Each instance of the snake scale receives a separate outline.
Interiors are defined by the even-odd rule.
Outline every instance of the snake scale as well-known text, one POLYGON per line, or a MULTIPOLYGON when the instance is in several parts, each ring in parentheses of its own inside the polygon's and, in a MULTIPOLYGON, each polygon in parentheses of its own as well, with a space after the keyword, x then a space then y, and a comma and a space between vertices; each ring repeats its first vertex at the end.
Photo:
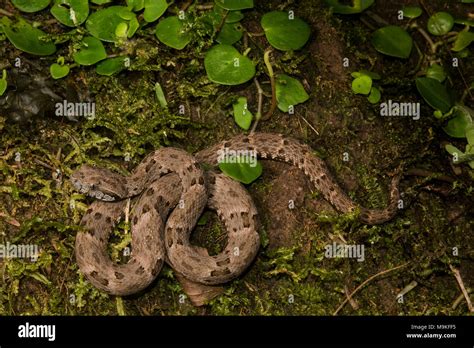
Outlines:
POLYGON ((392 178, 389 205, 384 209, 367 209, 352 201, 332 177, 324 161, 316 156, 310 147, 280 134, 266 133, 253 133, 249 135, 239 135, 201 151, 193 156, 180 149, 168 147, 152 152, 126 177, 105 169, 83 165, 70 176, 75 189, 96 198, 80 222, 86 228, 76 236, 76 259, 81 270, 93 285, 111 294, 128 295, 146 288, 156 277, 166 261, 180 276, 200 284, 215 285, 230 281, 243 272, 256 256, 260 244, 257 229, 257 211, 250 196, 241 184, 223 175, 201 169, 202 162, 215 167, 218 163, 219 153, 226 150, 253 151, 259 158, 282 161, 298 167, 304 172, 314 186, 338 211, 346 213, 358 210, 361 221, 368 224, 380 224, 393 218, 396 213, 399 196, 398 186, 401 175, 396 175, 392 178), (206 206, 216 211, 228 233, 227 245, 221 253, 210 257, 206 249, 190 244, 190 234, 206 206), (122 216, 126 205, 126 198, 138 196, 131 212, 132 254, 127 264, 113 264, 107 252, 107 243, 113 227, 122 216))

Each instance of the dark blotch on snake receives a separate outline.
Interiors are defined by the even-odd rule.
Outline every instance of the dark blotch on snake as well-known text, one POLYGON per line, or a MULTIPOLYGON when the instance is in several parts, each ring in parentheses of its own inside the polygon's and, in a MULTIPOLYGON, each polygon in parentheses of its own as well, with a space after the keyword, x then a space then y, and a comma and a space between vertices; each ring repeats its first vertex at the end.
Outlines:
POLYGON ((241 212, 241 216, 243 220, 243 226, 246 228, 250 227, 249 213, 247 212, 241 212))
POLYGON ((227 258, 221 261, 216 262, 217 266, 222 266, 226 265, 230 263, 230 258, 227 258))
POLYGON ((223 276, 231 273, 231 271, 227 268, 226 268, 222 270, 215 270, 211 271, 210 275, 213 277, 223 276))
POLYGON ((133 219, 133 224, 136 225, 138 221, 138 217, 136 215, 133 219))
POLYGON ((135 272, 135 274, 140 275, 144 273, 145 271, 144 267, 142 266, 140 266, 135 272))
POLYGON ((114 273, 117 280, 118 278, 119 280, 124 278, 124 274, 119 272, 116 272, 114 273))
POLYGON ((96 212, 94 215, 94 217, 97 221, 98 220, 102 218, 102 214, 100 212, 96 212))

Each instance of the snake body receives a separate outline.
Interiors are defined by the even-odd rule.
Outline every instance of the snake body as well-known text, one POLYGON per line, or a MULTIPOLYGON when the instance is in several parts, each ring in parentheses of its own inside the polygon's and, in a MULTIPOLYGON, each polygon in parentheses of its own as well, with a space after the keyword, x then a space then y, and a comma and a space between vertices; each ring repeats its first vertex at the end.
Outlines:
POLYGON ((85 165, 73 173, 71 180, 75 188, 96 198, 80 222, 85 228, 85 232, 79 232, 76 239, 76 257, 79 267, 93 285, 111 294, 126 295, 140 291, 150 284, 159 272, 165 260, 181 276, 194 282, 209 285, 221 284, 232 280, 244 271, 256 256, 260 245, 257 230, 257 211, 250 196, 242 185, 222 174, 217 174, 212 171, 204 172, 200 166, 200 162, 213 166, 218 164, 219 154, 227 150, 254 152, 258 157, 286 162, 303 170, 317 190, 339 211, 346 213, 358 210, 361 221, 368 224, 380 224, 393 218, 397 211, 399 174, 392 179, 389 205, 384 209, 366 209, 353 202, 332 177, 324 161, 313 154, 311 147, 280 134, 264 133, 254 133, 250 135, 239 135, 199 152, 193 156, 176 148, 162 148, 148 155, 127 178, 108 170, 85 165), (189 237, 206 205, 215 210, 225 226, 228 234, 228 243, 222 252, 213 256, 208 255, 207 250, 190 244, 189 237), (129 262, 123 265, 114 264, 107 255, 106 248, 110 232, 124 210, 125 198, 139 196, 132 211, 132 253, 129 262))

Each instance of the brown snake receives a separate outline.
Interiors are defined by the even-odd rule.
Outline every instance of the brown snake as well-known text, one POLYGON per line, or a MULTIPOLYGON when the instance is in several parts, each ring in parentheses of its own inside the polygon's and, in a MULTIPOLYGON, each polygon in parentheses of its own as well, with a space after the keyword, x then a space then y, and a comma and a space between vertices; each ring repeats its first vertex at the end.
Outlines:
POLYGON ((256 256, 260 245, 256 222, 257 211, 250 196, 242 185, 222 174, 201 171, 199 163, 206 163, 213 166, 217 165, 220 150, 255 151, 260 158, 282 161, 302 169, 314 186, 338 211, 346 213, 359 210, 360 221, 369 224, 380 224, 393 218, 397 211, 399 174, 393 176, 390 192, 390 204, 384 209, 367 209, 359 206, 349 198, 332 177, 324 161, 314 155, 310 147, 280 134, 264 133, 254 133, 250 135, 239 135, 199 152, 194 156, 176 148, 162 148, 150 154, 135 168, 130 176, 125 177, 108 170, 85 165, 71 175, 71 180, 76 189, 97 198, 80 221, 85 227, 85 231, 78 233, 76 240, 76 259, 81 270, 92 284, 109 293, 117 295, 128 295, 142 290, 155 279, 165 261, 180 275, 194 282, 209 285, 221 284, 232 280, 244 271, 256 256), (228 244, 222 252, 214 256, 208 255, 207 250, 190 244, 189 237, 206 205, 215 210, 225 225, 228 235, 228 244), (140 195, 132 211, 132 254, 128 263, 120 265, 112 263, 106 251, 109 235, 117 221, 121 218, 126 204, 125 198, 140 195))

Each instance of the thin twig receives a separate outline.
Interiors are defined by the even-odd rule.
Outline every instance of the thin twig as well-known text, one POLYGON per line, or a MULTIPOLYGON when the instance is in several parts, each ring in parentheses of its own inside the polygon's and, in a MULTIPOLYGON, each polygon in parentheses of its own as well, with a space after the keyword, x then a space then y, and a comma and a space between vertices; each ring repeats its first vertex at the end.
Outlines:
POLYGON ((469 311, 472 313, 474 313, 474 308, 471 301, 468 293, 464 285, 464 283, 460 274, 459 270, 455 268, 451 265, 449 265, 451 270, 454 274, 454 275, 463 294, 467 303, 469 311))
POLYGON ((401 265, 378 273, 370 277, 362 283, 349 295, 347 297, 335 311, 332 316, 336 316, 338 313, 351 298, 361 289, 368 283, 374 279, 375 278, 385 274, 404 267, 408 265, 410 263, 406 263, 401 265))
POLYGON ((256 115, 256 119, 251 130, 251 134, 255 132, 256 128, 258 123, 261 118, 262 114, 263 94, 263 90, 260 85, 257 79, 258 78, 254 78, 254 82, 255 82, 257 88, 258 98, 258 106, 256 115))
POLYGON ((308 122, 304 116, 300 116, 307 125, 318 135, 320 135, 318 131, 308 122))
POLYGON ((0 9, 0 14, 1 14, 12 17, 14 16, 14 14, 3 9, 0 9))

